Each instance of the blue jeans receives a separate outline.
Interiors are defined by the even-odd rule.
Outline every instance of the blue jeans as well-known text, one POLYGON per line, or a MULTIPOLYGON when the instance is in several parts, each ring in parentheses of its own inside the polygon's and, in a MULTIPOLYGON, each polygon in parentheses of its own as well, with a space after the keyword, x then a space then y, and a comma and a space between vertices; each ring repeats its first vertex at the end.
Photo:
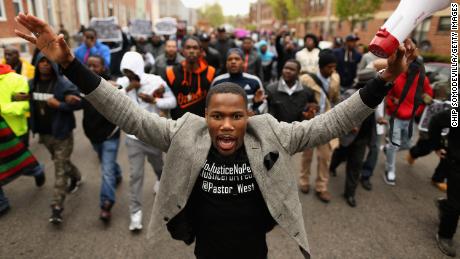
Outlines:
POLYGON ((102 177, 100 195, 100 206, 102 207, 105 201, 110 201, 113 205, 115 202, 115 197, 116 179, 121 176, 121 170, 119 164, 116 162, 119 144, 119 138, 114 138, 105 141, 101 143, 92 143, 93 149, 97 152, 101 165, 102 177))
POLYGON ((0 187, 0 212, 8 208, 9 207, 9 203, 8 199, 5 195, 1 186, 0 187))
POLYGON ((403 149, 409 149, 411 144, 411 140, 409 138, 409 126, 410 120, 402 120, 395 118, 394 122, 393 137, 393 142, 400 145, 399 147, 391 143, 391 140, 386 146, 386 160, 385 169, 387 172, 391 172, 396 173, 395 166, 396 154, 398 150, 403 149))

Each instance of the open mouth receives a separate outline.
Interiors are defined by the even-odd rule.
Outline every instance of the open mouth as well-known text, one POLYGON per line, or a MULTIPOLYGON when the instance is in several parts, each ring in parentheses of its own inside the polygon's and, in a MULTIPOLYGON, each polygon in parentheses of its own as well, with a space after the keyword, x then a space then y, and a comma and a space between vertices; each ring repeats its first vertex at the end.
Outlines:
POLYGON ((229 135, 220 135, 222 136, 217 136, 217 145, 219 149, 226 151, 234 149, 236 147, 237 139, 236 137, 229 135))

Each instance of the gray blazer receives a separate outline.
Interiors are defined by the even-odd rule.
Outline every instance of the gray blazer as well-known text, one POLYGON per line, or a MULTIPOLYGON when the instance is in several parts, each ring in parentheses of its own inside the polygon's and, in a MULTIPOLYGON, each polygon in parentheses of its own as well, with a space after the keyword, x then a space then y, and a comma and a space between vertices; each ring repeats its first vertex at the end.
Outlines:
MULTIPOLYGON (((246 134, 244 138, 244 144, 254 175, 271 215, 277 222, 299 246, 305 258, 310 258, 310 254, 295 177, 290 160, 291 156, 307 148, 326 143, 332 139, 349 132, 354 125, 359 125, 373 110, 364 104, 359 94, 354 95, 338 105, 333 109, 308 121, 289 123, 279 122, 273 117, 268 114, 254 116, 249 119, 246 134), (269 170, 263 165, 264 156, 271 152, 279 152, 279 158, 269 170)), ((159 193, 155 197, 149 229, 148 236, 153 245, 159 240, 161 231, 167 231, 166 226, 186 205, 200 171, 206 159, 211 145, 211 141, 206 122, 204 118, 188 113, 177 120, 166 119, 138 107, 125 95, 117 90, 103 79, 98 88, 85 97, 94 107, 113 123, 119 125, 126 133, 135 135, 142 141, 158 148, 167 153, 166 155, 159 193)), ((172 236, 176 234, 169 232, 172 236)))

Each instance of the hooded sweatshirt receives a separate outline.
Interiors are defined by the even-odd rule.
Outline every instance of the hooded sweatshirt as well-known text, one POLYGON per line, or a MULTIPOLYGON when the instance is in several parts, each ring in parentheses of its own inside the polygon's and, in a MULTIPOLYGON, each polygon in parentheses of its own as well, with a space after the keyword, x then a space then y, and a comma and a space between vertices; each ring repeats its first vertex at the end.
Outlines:
MULTIPOLYGON (((116 83, 123 87, 122 91, 124 91, 132 101, 145 110, 159 114, 160 110, 167 110, 175 108, 177 104, 175 96, 164 80, 159 76, 151 74, 146 74, 144 71, 144 61, 142 56, 136 52, 126 52, 121 61, 120 69, 123 73, 125 69, 129 70, 139 77, 140 81, 140 88, 127 91, 126 90, 130 84, 129 78, 125 76, 118 79, 116 83), (154 92, 162 86, 165 88, 165 92, 162 98, 157 98, 155 104, 144 102, 139 96, 141 93, 153 96, 154 92)), ((138 139, 133 135, 126 135, 131 138, 138 139)))
POLYGON ((0 64, 0 116, 3 117, 6 122, 15 134, 17 136, 21 136, 27 133, 27 124, 26 113, 29 109, 29 101, 12 101, 12 95, 19 93, 28 93, 29 89, 26 78, 18 74, 8 65, 0 64))
POLYGON ((266 42, 268 41, 262 40, 257 44, 258 54, 260 57, 262 62, 262 66, 266 66, 270 64, 274 60, 275 56, 268 48, 268 43, 266 42), (261 49, 263 46, 267 46, 267 49, 265 53, 262 53, 261 49))
POLYGON ((39 91, 40 77, 40 72, 38 68, 38 64, 42 59, 46 58, 42 53, 38 53, 35 65, 36 67, 34 79, 30 80, 29 84, 31 95, 31 102, 30 109, 31 113, 30 122, 31 129, 35 133, 52 135, 54 138, 62 140, 68 138, 73 130, 76 126, 75 119, 73 111, 81 108, 81 103, 76 105, 70 105, 65 102, 65 96, 70 95, 74 95, 79 96, 80 94, 76 86, 74 85, 61 74, 57 64, 52 63, 52 69, 55 76, 51 83, 48 92, 39 91), (59 107, 55 109, 48 107, 46 103, 47 100, 52 97, 56 98, 60 103, 59 107), (42 120, 41 111, 38 107, 43 107, 50 121, 45 122, 42 120), (46 132, 42 131, 46 128, 46 132))
MULTIPOLYGON (((20 58, 20 62, 17 68, 19 69, 16 73, 20 74, 25 77, 29 80, 33 78, 34 77, 35 67, 24 59, 22 58, 20 58)), ((2 64, 6 64, 6 60, 4 58, 2 61, 2 64)), ((14 69, 16 69, 15 67, 14 69)))
MULTIPOLYGON (((392 115, 395 111, 397 107, 397 103, 394 101, 400 99, 405 85, 408 78, 408 72, 399 75, 396 79, 394 83, 394 87, 390 90, 386 99, 387 109, 387 114, 392 115)), ((412 116, 412 112, 414 105, 414 99, 416 92, 418 81, 419 76, 417 74, 412 83, 405 99, 404 99, 396 113, 395 117, 402 120, 410 120, 412 116)), ((433 95, 433 91, 430 85, 427 77, 425 77, 423 87, 423 94, 426 94, 432 97, 433 95)), ((420 116, 422 113, 425 106, 423 102, 418 108, 416 112, 416 116, 420 116)))
POLYGON ((203 117, 205 113, 205 101, 212 81, 215 75, 215 71, 214 67, 208 65, 206 61, 202 58, 198 61, 199 65, 197 69, 193 71, 186 70, 186 62, 185 60, 173 67, 168 67, 164 76, 165 79, 168 83, 177 99, 177 107, 171 111, 171 118, 176 120, 186 113, 190 112, 203 117))

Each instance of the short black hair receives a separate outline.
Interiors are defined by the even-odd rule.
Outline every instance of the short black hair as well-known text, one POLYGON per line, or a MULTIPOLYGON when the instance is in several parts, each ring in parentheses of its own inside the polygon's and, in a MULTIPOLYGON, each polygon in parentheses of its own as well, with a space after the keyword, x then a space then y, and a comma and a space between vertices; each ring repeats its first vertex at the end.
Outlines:
POLYGON ((88 58, 88 59, 92 57, 92 58, 96 58, 99 59, 102 65, 105 66, 105 61, 103 57, 99 55, 93 54, 91 54, 88 58))
POLYGON ((222 94, 229 93, 237 95, 242 96, 244 100, 246 107, 248 104, 248 99, 245 90, 237 84, 229 82, 225 82, 218 84, 211 88, 208 93, 206 97, 206 101, 205 106, 207 108, 210 102, 211 98, 214 94, 222 94))
POLYGON ((189 40, 193 40, 197 42, 200 48, 201 48, 201 42, 199 38, 195 36, 191 35, 186 35, 188 36, 185 36, 183 40, 183 44, 182 44, 184 48, 186 42, 189 40))
POLYGON ((285 63, 285 64, 289 62, 291 63, 295 63, 297 66, 298 67, 297 72, 300 72, 301 68, 301 64, 298 60, 294 59, 288 59, 285 63))
POLYGON ((255 41, 251 38, 253 37, 247 36, 245 36, 241 38, 242 41, 247 40, 251 40, 249 41, 253 42, 255 41))
POLYGON ((94 34, 97 38, 97 32, 94 28, 90 27, 86 28, 85 28, 83 32, 83 34, 87 32, 91 32, 94 33, 94 34))
POLYGON ((319 54, 319 58, 318 65, 319 63, 319 68, 322 68, 328 65, 333 63, 337 64, 337 59, 334 53, 331 49, 323 49, 325 50, 321 50, 319 54))
POLYGON ((317 36, 311 33, 309 33, 305 35, 304 38, 304 44, 306 44, 307 38, 311 38, 314 42, 315 47, 318 47, 319 41, 317 36))

